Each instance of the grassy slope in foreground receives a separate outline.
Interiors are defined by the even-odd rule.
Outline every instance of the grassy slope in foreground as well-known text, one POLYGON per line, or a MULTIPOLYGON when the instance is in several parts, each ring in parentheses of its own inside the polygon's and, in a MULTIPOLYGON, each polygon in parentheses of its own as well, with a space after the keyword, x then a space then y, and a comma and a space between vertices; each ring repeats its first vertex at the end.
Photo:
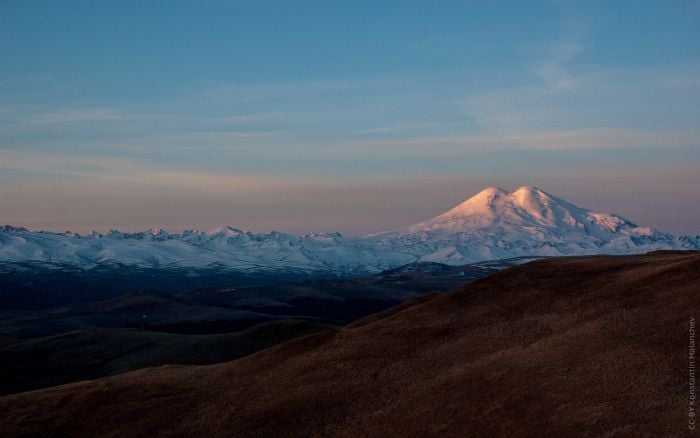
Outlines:
POLYGON ((687 430, 688 318, 700 316, 700 253, 657 253, 643 256, 566 258, 542 260, 515 267, 469 284, 457 293, 430 295, 359 321, 343 329, 300 338, 229 363, 207 366, 168 366, 0 398, 0 421, 5 435, 34 434, 84 436, 204 435, 209 436, 547 436, 598 435, 653 436, 679 435, 687 430))

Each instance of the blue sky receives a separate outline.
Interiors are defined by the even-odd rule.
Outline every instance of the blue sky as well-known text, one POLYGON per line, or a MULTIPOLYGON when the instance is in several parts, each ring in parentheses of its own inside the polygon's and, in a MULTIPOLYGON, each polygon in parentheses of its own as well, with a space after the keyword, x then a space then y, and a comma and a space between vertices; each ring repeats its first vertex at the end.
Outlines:
POLYGON ((509 188, 534 184, 582 206, 619 213, 637 222, 673 232, 700 233, 700 4, 696 1, 411 2, 407 1, 54 1, 0 1, 0 222, 56 230, 211 227, 224 223, 255 230, 372 232, 431 217, 492 183, 509 188))

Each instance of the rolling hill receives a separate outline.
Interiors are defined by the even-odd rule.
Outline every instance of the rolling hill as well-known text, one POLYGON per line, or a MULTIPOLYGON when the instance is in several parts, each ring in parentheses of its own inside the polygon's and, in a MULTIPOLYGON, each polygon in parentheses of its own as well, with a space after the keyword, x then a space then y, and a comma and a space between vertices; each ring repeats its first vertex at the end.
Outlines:
POLYGON ((452 294, 430 294, 358 321, 342 329, 298 338, 232 362, 207 366, 171 366, 146 369, 111 377, 0 397, 0 419, 7 436, 236 436, 241 437, 300 436, 678 436, 687 430, 689 319, 700 315, 700 254, 693 252, 659 252, 643 255, 551 258, 513 267, 473 282, 452 294))

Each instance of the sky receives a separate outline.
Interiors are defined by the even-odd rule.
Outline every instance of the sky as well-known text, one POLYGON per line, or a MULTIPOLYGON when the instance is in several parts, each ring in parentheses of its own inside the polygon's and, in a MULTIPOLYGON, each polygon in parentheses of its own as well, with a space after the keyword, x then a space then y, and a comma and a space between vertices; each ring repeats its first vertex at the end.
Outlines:
POLYGON ((619 214, 636 223, 675 233, 700 234, 700 4, 697 0, 621 1, 281 1, 265 0, 71 1, 0 0, 0 222, 35 229, 84 232, 114 228, 129 231, 160 227, 173 232, 187 228, 209 229, 224 224, 254 231, 336 231, 357 235, 405 226, 439 214, 490 185, 511 189, 531 184, 582 207, 619 214))

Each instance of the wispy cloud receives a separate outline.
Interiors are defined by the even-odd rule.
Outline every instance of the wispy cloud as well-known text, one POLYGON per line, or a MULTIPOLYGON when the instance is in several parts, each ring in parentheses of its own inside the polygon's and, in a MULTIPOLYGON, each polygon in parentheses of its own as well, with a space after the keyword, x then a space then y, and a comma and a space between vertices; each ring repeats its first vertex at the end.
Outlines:
POLYGON ((525 149, 556 150, 586 150, 595 149, 599 150, 642 149, 685 147, 698 144, 696 133, 674 131, 666 132, 619 129, 616 128, 603 127, 596 128, 569 130, 563 130, 551 132, 529 132, 509 134, 498 138, 507 144, 515 144, 525 149))
POLYGON ((211 89, 206 92, 203 98, 220 101, 247 103, 257 102, 287 98, 291 96, 345 92, 367 87, 372 81, 352 79, 338 79, 334 80, 317 80, 253 84, 225 84, 211 89))
POLYGON ((586 46, 577 42, 570 40, 564 40, 557 43, 550 51, 549 56, 545 59, 534 63, 531 67, 531 71, 546 82, 548 91, 553 92, 557 92, 567 90, 573 87, 581 81, 581 77, 576 75, 571 69, 568 64, 577 56, 586 50, 586 46))
POLYGON ((110 120, 117 120, 125 118, 125 115, 110 109, 102 108, 87 108, 85 109, 75 109, 61 110, 38 114, 27 119, 28 124, 39 125, 87 122, 110 120))
POLYGON ((700 84, 695 76, 700 70, 697 65, 680 65, 669 67, 605 68, 587 64, 585 67, 578 66, 575 73, 567 67, 550 67, 545 76, 549 79, 540 83, 526 83, 520 86, 489 90, 466 97, 459 102, 465 114, 486 131, 498 133, 533 130, 538 131, 547 130, 551 131, 598 128, 614 126, 618 129, 660 130, 680 127, 693 131, 692 115, 697 113, 696 96, 700 84))
POLYGON ((520 85, 488 90, 476 95, 469 96, 463 100, 465 108, 470 116, 483 128, 498 132, 520 130, 539 129, 543 126, 555 127, 570 122, 582 112, 580 106, 570 104, 570 100, 562 104, 561 100, 583 92, 595 82, 600 80, 601 69, 594 66, 581 67, 577 61, 578 57, 592 48, 585 42, 587 26, 579 22, 568 22, 563 27, 561 37, 536 47, 531 47, 522 54, 530 59, 522 67, 525 73, 529 73, 529 78, 520 85))
POLYGON ((408 123, 392 125, 378 126, 376 127, 359 129, 354 133, 364 136, 370 136, 374 134, 399 133, 414 132, 417 130, 432 128, 438 128, 444 125, 444 123, 423 123, 418 122, 414 123, 408 123))
POLYGON ((583 129, 547 131, 526 131, 484 135, 407 138, 361 141, 352 144, 355 148, 360 147, 377 151, 385 150, 397 153, 412 153, 423 154, 427 157, 437 157, 458 156, 470 152, 491 150, 552 151, 597 150, 618 150, 671 149, 680 147, 699 146, 698 133, 672 131, 666 132, 618 129, 606 127, 583 129))
POLYGON ((92 156, 0 150, 0 169, 17 172, 31 172, 35 180, 42 180, 70 179, 78 181, 119 183, 124 185, 178 188, 213 193, 230 193, 234 191, 245 191, 268 190, 282 186, 295 186, 307 184, 319 178, 311 176, 258 174, 250 174, 234 172, 195 171, 164 166, 155 166, 135 160, 92 156))

